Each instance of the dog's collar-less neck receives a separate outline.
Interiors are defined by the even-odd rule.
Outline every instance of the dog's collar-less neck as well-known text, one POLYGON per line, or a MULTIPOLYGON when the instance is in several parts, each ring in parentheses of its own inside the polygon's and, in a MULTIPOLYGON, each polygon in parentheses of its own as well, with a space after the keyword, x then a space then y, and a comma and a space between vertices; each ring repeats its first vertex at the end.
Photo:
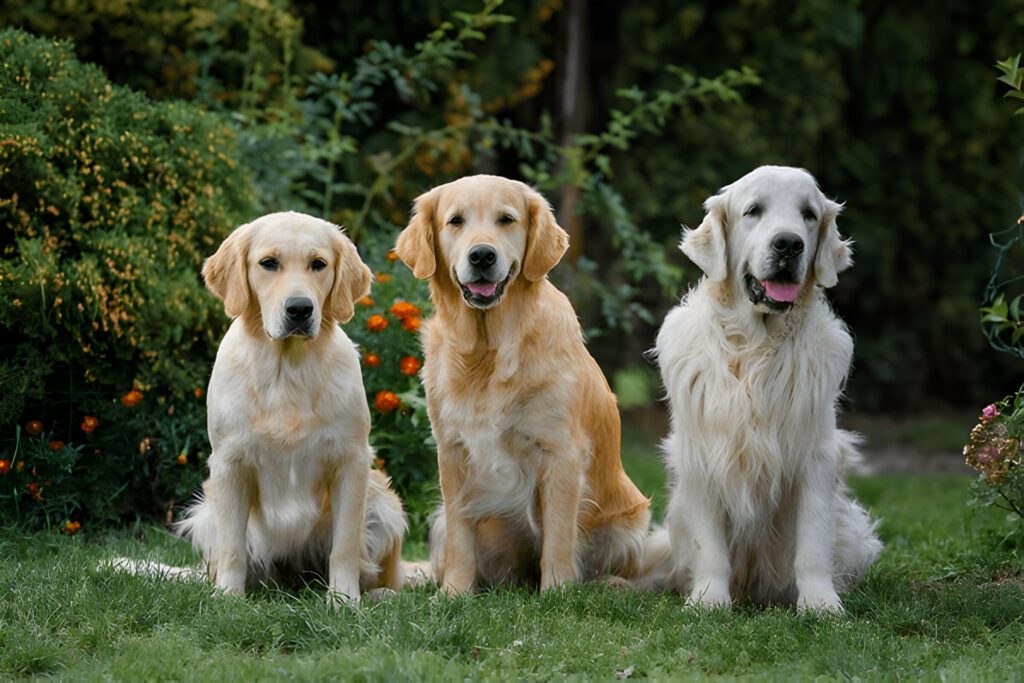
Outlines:
POLYGON ((510 302, 511 297, 531 298, 540 291, 538 286, 543 280, 533 283, 518 277, 509 282, 504 299, 497 306, 487 309, 475 309, 465 304, 459 287, 449 281, 439 282, 437 277, 430 280, 431 298, 435 305, 438 316, 450 322, 444 327, 451 330, 450 342, 459 354, 467 355, 496 350, 502 345, 501 338, 507 326, 514 324, 518 330, 528 326, 534 303, 524 301, 510 302), (517 320, 510 320, 513 315, 517 320))

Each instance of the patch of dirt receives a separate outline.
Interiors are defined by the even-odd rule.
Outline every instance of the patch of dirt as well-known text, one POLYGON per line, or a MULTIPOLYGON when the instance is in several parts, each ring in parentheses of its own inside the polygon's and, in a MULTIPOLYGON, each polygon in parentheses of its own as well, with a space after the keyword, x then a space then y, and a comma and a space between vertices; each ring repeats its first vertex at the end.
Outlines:
POLYGON ((873 448, 867 447, 862 449, 863 461, 851 468, 851 472, 858 475, 871 475, 892 473, 947 474, 955 474, 967 476, 973 476, 976 472, 966 465, 962 453, 925 453, 909 448, 897 446, 883 446, 873 448))

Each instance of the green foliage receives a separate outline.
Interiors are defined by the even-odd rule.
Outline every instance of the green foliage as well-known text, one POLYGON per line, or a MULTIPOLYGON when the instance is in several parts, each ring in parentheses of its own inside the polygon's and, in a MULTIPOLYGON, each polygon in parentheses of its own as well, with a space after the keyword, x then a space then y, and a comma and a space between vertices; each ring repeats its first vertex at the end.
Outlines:
MULTIPOLYGON (((45 501, 38 513, 52 522, 60 500, 63 516, 88 514, 107 519, 128 513, 164 510, 199 482, 196 451, 202 452, 204 413, 195 392, 205 386, 215 347, 225 327, 219 305, 205 292, 198 275, 199 264, 228 231, 252 213, 247 172, 234 159, 234 133, 220 119, 180 103, 154 104, 141 95, 110 83, 98 68, 78 63, 68 43, 56 43, 9 29, 0 32, 0 239, 0 373, 4 387, 0 425, 7 439, 0 444, 0 456, 47 472, 45 501), (39 420, 45 435, 34 440, 14 437, 15 425, 39 420), (186 485, 182 484, 182 466, 169 472, 167 466, 193 454, 186 485), (48 441, 74 444, 49 457, 48 441), (84 415, 98 419, 98 426, 87 427, 84 415)), ((6 488, 0 515, 33 519, 36 512, 9 504, 25 490, 6 488)))
MULTIPOLYGON (((1024 71, 1020 67, 1021 54, 1019 53, 1015 56, 996 63, 996 68, 1003 73, 997 79, 1012 88, 1003 97, 1024 100, 1024 71)), ((1024 114, 1024 106, 1014 112, 1015 115, 1024 114)))
POLYGON ((418 378, 423 359, 418 332, 422 319, 430 314, 431 308, 420 285, 390 251, 386 255, 374 254, 368 259, 371 264, 379 264, 371 296, 358 302, 354 318, 345 328, 348 335, 360 345, 363 362, 363 379, 372 418, 371 442, 376 452, 378 466, 390 475, 395 488, 403 498, 414 538, 426 538, 426 520, 437 500, 437 466, 434 442, 430 427, 422 385, 418 378))
POLYGON ((1021 318, 1021 306, 1024 299, 1024 294, 1019 294, 1007 303, 1005 294, 1001 293, 997 296, 990 306, 981 307, 982 323, 993 347, 1024 357, 1024 322, 1021 318))
MULTIPOLYGON (((989 67, 995 59, 1020 48, 1021 1, 1003 0, 979 6, 951 5, 934 0, 910 5, 873 1, 825 0, 787 5, 775 3, 695 3, 679 1, 657 4, 625 4, 601 25, 620 37, 615 53, 590 64, 596 75, 593 109, 603 111, 616 89, 634 83, 657 88, 667 78, 660 73, 665 62, 708 73, 742 62, 756 71, 763 85, 746 93, 743 104, 722 109, 713 116, 677 118, 659 138, 616 158, 616 186, 635 220, 668 250, 678 241, 678 223, 698 224, 703 199, 761 163, 801 165, 815 174, 824 192, 847 204, 838 226, 855 241, 855 264, 828 294, 856 336, 854 370, 847 388, 850 408, 857 411, 910 412, 981 403, 1022 382, 1024 371, 1013 359, 989 353, 975 326, 978 297, 990 273, 991 255, 983 236, 1017 216, 999 198, 1015 195, 1020 131, 997 98, 989 67)), ((653 301, 653 288, 646 299, 656 313, 669 303, 653 301)), ((596 252, 613 259, 614 251, 596 252)))

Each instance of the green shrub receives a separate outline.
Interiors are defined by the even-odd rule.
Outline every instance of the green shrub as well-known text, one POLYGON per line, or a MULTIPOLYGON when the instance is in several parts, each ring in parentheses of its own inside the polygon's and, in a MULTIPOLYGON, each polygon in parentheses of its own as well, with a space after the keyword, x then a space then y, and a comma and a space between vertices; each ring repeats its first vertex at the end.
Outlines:
POLYGON ((439 497, 435 446, 426 410, 424 391, 418 376, 424 359, 418 333, 421 320, 430 314, 431 308, 423 287, 391 251, 381 248, 362 255, 376 272, 372 294, 359 302, 353 319, 345 328, 348 335, 360 345, 363 377, 372 419, 371 442, 377 455, 377 465, 391 476, 393 484, 405 503, 414 537, 424 537, 426 518, 439 497))
MULTIPOLYGON (((973 504, 1000 506, 1015 513, 1019 521, 1024 522, 1024 470, 1022 466, 1021 443, 1024 438, 1024 384, 1016 392, 985 408, 964 449, 966 463, 981 473, 973 488, 973 504)), ((985 292, 981 315, 982 328, 991 346, 1000 351, 1024 358, 1024 324, 1021 308, 1024 296, 1021 292, 1022 276, 1002 272, 1005 264, 1019 263, 1019 250, 1024 241, 1024 217, 1012 228, 989 236, 998 253, 995 266, 985 292)), ((1020 68, 1021 54, 995 64, 1002 75, 997 79, 1010 87, 1005 97, 1024 101, 1024 69, 1020 68)), ((1015 115, 1024 114, 1024 108, 1018 108, 1015 115)))
POLYGON ((247 172, 236 163, 234 133, 218 118, 181 103, 153 104, 142 95, 111 84, 99 69, 76 61, 70 43, 56 43, 10 29, 0 32, 0 245, 0 376, 4 389, 0 407, 0 456, 11 462, 26 461, 26 471, 39 473, 32 482, 0 478, 0 516, 45 520, 86 514, 105 519, 128 513, 162 511, 193 489, 202 474, 204 415, 201 397, 216 345, 226 325, 219 304, 204 291, 197 269, 226 233, 253 213, 247 172), (16 434, 15 426, 31 424, 33 434, 16 434), (31 482, 43 487, 41 497, 25 490, 31 482), (50 450, 50 441, 75 445, 50 450))

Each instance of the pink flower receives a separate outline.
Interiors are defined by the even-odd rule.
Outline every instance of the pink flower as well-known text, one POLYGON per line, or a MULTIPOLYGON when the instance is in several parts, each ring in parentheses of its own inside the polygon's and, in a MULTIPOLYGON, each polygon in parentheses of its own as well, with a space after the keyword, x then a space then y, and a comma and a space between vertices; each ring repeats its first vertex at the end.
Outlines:
POLYGON ((990 404, 984 408, 982 412, 982 416, 986 419, 991 420, 1000 415, 1000 412, 998 408, 995 404, 990 404))

